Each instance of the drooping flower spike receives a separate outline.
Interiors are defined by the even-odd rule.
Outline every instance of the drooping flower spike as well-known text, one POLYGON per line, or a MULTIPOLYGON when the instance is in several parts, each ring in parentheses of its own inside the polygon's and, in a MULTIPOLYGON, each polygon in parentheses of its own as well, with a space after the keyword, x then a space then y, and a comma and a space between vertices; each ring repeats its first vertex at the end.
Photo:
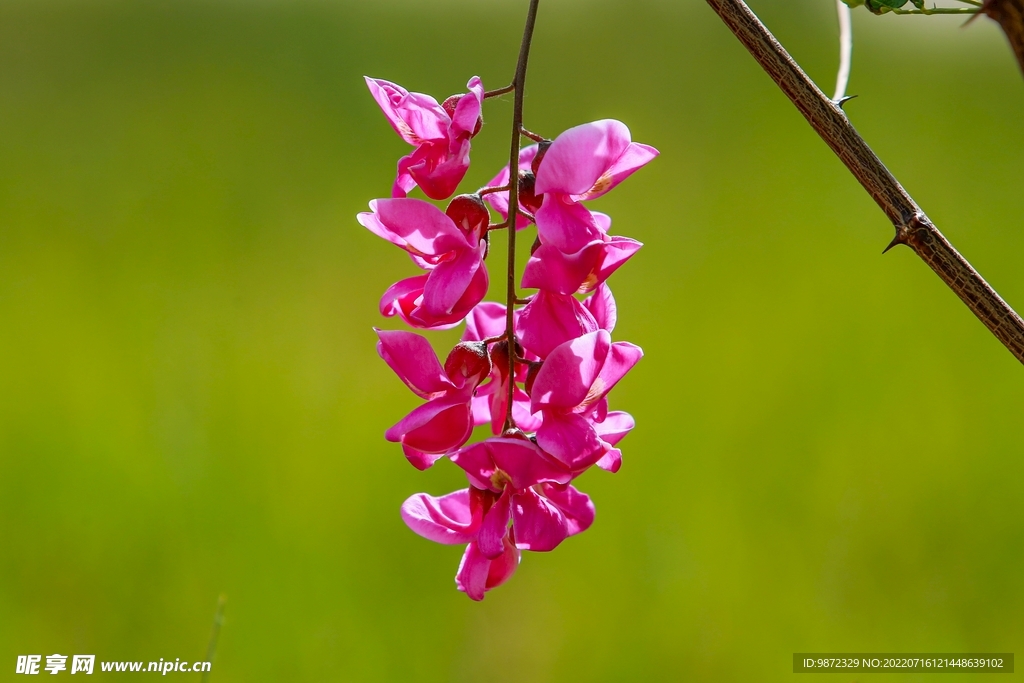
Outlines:
MULTIPOLYGON (((421 273, 392 284, 380 302, 381 313, 422 329, 445 329, 466 322, 461 339, 442 364, 427 340, 414 332, 377 330, 379 354, 422 403, 385 432, 386 439, 401 444, 405 456, 416 467, 424 470, 446 455, 467 476, 469 487, 438 498, 421 492, 404 501, 400 515, 413 532, 438 543, 466 545, 455 578, 457 588, 475 601, 513 576, 525 551, 546 552, 592 526, 595 505, 571 483, 592 466, 615 473, 623 464, 619 443, 636 424, 628 413, 609 410, 608 394, 642 356, 639 346, 611 340, 619 312, 607 280, 643 246, 631 238, 609 235, 611 219, 581 203, 599 197, 658 154, 653 148, 632 142, 626 126, 610 119, 577 126, 554 138, 521 148, 515 175, 506 167, 476 194, 455 196, 445 209, 405 195, 417 185, 432 200, 449 198, 468 171, 470 140, 480 131, 484 89, 475 77, 465 93, 442 102, 385 81, 366 79, 370 89, 395 131, 416 149, 400 160, 391 199, 376 199, 357 220, 370 231, 404 250, 421 273), (482 301, 488 287, 487 258, 492 230, 509 229, 509 198, 514 189, 519 208, 508 236, 512 250, 517 232, 536 222, 537 234, 520 286, 535 292, 525 299, 516 295, 514 262, 507 262, 508 289, 505 304, 482 301), (470 444, 475 426, 489 425, 495 436, 470 444), (488 207, 504 219, 493 225, 488 207)), ((521 81, 513 86, 521 108, 521 81)))

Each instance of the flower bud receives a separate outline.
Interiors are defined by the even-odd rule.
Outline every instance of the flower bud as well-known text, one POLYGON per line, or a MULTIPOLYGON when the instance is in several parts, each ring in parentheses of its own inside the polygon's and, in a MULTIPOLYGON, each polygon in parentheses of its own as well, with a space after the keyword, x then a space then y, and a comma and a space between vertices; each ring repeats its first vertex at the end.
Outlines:
MULTIPOLYGON (((454 118, 456 109, 460 100, 464 97, 470 96, 469 92, 457 95, 452 95, 443 102, 441 106, 450 118, 454 118)), ((471 137, 475 137, 480 132, 483 122, 482 115, 479 116, 473 131, 471 137)))
POLYGON ((446 214, 466 236, 476 243, 486 234, 490 219, 490 213, 479 194, 462 194, 452 199, 445 212, 446 214))
POLYGON ((475 387, 481 383, 489 375, 491 368, 491 362, 488 356, 486 345, 482 342, 461 342, 452 349, 445 362, 444 369, 449 378, 458 386, 469 384, 475 387))
POLYGON ((519 202, 523 209, 534 215, 540 207, 543 200, 543 196, 538 196, 534 193, 534 189, 536 180, 534 173, 524 170, 519 170, 519 179, 518 192, 519 202))
POLYGON ((540 370, 543 364, 543 360, 538 362, 529 362, 526 380, 524 386, 524 390, 527 395, 532 397, 532 390, 536 377, 540 370))
POLYGON ((545 154, 552 143, 552 140, 545 140, 538 143, 538 151, 531 164, 531 169, 534 175, 536 175, 545 154))

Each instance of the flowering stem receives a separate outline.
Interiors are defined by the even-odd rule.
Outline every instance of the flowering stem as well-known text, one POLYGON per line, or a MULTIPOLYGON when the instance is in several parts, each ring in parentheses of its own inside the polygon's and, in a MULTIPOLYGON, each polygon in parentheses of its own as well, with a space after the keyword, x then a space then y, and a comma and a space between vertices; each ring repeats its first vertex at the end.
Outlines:
POLYGON ((508 242, 506 314, 506 338, 508 343, 509 375, 506 414, 504 428, 506 430, 514 428, 513 409, 515 386, 515 356, 516 342, 514 328, 514 309, 516 301, 515 271, 516 225, 519 208, 518 200, 520 136, 523 125, 524 94, 526 74, 539 0, 530 0, 516 71, 512 83, 515 91, 510 149, 509 174, 509 198, 508 215, 509 219, 508 242))
POLYGON ((485 92, 483 98, 487 99, 505 94, 514 90, 516 85, 513 83, 508 86, 485 92))
MULTIPOLYGON (((997 339, 1001 341, 1020 362, 1024 363, 1024 321, 992 288, 939 231, 869 147, 849 121, 841 108, 821 91, 742 0, 706 0, 723 21, 858 180, 893 223, 897 234, 888 248, 901 244, 909 246, 952 289, 997 339)), ((1024 0, 1004 0, 998 8, 1024 6, 1024 0)), ((1024 28, 1024 13, 1015 16, 1021 17, 1024 28)))

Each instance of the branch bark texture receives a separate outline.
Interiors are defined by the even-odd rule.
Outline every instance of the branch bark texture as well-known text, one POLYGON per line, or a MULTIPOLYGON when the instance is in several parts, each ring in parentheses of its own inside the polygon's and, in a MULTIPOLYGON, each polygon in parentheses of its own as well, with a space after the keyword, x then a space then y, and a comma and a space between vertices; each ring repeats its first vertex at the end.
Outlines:
POLYGON ((1000 24, 1016 56, 1019 66, 1024 74, 1024 0, 987 0, 983 6, 982 11, 1000 24))
MULTIPOLYGON (((706 0, 723 21, 857 179, 894 225, 897 233, 890 247, 904 243, 922 258, 1020 362, 1024 364, 1024 321, 988 284, 981 276, 938 230, 856 131, 840 107, 834 103, 819 89, 742 0, 706 0)), ((1022 5, 1024 0, 1001 0, 1011 5, 1022 5)))

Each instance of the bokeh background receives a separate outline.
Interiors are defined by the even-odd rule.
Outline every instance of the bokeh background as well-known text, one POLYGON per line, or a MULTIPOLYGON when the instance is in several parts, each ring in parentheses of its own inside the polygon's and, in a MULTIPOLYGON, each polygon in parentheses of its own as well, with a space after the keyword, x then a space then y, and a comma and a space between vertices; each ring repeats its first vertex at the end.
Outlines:
MULTIPOLYGON (((545 0, 541 7, 528 87, 527 126, 550 136, 589 119, 617 117, 663 155, 596 205, 647 247, 611 280, 621 309, 616 336, 642 345, 648 355, 611 398, 638 419, 619 474, 587 473, 580 482, 599 508, 595 527, 549 554, 527 554, 514 580, 475 605, 453 587, 461 548, 433 545, 405 529, 397 508, 413 492, 445 493, 464 484, 450 462, 417 473, 381 434, 418 402, 376 356, 374 345, 378 297, 391 282, 412 272, 405 255, 360 228, 353 216, 390 189, 396 159, 406 151, 364 89, 364 73, 444 98, 478 73, 491 88, 508 83, 518 48, 525 1, 378 2, 196 0, 2 0, 0 18, 0 669, 12 677, 17 654, 93 653, 101 660, 203 659, 219 594, 228 600, 211 681, 789 681, 794 651, 1024 651, 1024 371, 909 249, 880 253, 892 235, 885 218, 706 5, 696 0, 545 0)), ((1009 302, 1024 307, 1024 82, 997 26, 984 19, 963 30, 957 18, 875 16, 856 10, 851 119, 929 215, 1009 302)), ((836 64, 836 23, 831 0, 757 1, 753 7, 829 93, 836 64)), ((511 97, 488 103, 466 188, 480 186, 506 159, 511 97)), ((497 243, 490 263, 499 271, 505 255, 497 243)), ((455 333, 432 336, 441 351, 455 333)))

